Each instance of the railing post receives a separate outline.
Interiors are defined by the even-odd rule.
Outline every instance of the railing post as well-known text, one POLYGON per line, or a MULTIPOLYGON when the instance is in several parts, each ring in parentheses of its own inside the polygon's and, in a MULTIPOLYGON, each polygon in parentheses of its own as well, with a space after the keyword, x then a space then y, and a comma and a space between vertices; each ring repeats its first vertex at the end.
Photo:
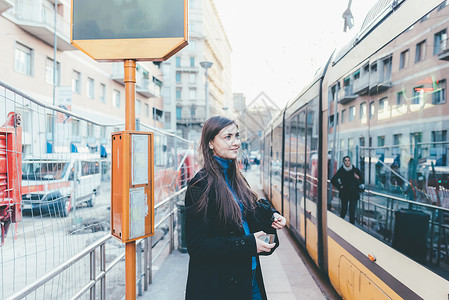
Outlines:
POLYGON ((148 261, 149 243, 149 239, 148 237, 144 239, 144 290, 147 291, 148 289, 149 268, 148 261))
POLYGON ((170 255, 173 251, 174 249, 174 203, 173 205, 174 201, 175 198, 172 198, 169 202, 169 212, 170 210, 169 224, 170 246, 169 251, 170 255))
POLYGON ((148 249, 148 284, 151 284, 152 282, 152 243, 152 236, 151 236, 149 237, 148 238, 148 242, 149 244, 148 249))
MULTIPOLYGON (((90 252, 90 280, 93 281, 95 280, 95 268, 96 270, 95 261, 95 249, 90 252)), ((93 285, 90 289, 90 300, 95 300, 95 285, 93 285)))
POLYGON ((101 300, 105 300, 106 298, 106 273, 105 275, 106 269, 106 246, 104 242, 100 247, 100 272, 104 273, 104 277, 103 275, 100 282, 100 298, 101 300))
POLYGON ((142 296, 142 274, 142 246, 140 241, 137 245, 137 269, 138 279, 137 283, 138 287, 138 295, 141 296, 142 296))

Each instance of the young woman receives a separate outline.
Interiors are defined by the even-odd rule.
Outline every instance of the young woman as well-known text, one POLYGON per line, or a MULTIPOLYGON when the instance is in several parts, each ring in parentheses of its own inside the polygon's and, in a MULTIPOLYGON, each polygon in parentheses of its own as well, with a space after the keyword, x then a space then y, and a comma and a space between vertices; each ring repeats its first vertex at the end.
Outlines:
POLYGON ((265 200, 257 200, 257 196, 251 189, 238 168, 236 162, 241 144, 237 125, 232 120, 219 116, 215 116, 207 120, 203 127, 200 146, 203 162, 203 167, 189 183, 185 198, 186 210, 186 224, 185 224, 187 247, 190 257, 186 293, 186 299, 202 300, 219 299, 266 299, 258 255, 270 255, 279 244, 277 235, 272 243, 263 242, 261 238, 267 233, 273 234, 284 226, 287 221, 276 211, 272 210, 270 204, 265 200))

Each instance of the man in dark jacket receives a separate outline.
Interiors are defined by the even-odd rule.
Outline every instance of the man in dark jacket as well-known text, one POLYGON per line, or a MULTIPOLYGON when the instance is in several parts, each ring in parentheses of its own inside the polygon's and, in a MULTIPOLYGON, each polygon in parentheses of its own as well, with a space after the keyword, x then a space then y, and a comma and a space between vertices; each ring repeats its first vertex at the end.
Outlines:
POLYGON ((339 191, 339 196, 341 200, 341 208, 340 215, 343 219, 346 216, 348 208, 348 202, 349 204, 349 215, 350 223, 355 224, 355 213, 357 205, 357 202, 360 198, 360 193, 364 187, 364 180, 360 171, 360 170, 351 164, 350 156, 345 156, 343 159, 343 164, 331 180, 332 185, 336 187, 339 191))

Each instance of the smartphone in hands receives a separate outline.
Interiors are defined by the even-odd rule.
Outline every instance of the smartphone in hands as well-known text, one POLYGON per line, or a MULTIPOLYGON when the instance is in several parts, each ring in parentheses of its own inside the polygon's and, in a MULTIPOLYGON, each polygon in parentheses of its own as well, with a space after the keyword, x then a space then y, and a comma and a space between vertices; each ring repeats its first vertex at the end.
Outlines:
POLYGON ((274 243, 275 235, 276 234, 264 234, 266 235, 262 235, 258 237, 258 238, 267 243, 270 244, 274 243))

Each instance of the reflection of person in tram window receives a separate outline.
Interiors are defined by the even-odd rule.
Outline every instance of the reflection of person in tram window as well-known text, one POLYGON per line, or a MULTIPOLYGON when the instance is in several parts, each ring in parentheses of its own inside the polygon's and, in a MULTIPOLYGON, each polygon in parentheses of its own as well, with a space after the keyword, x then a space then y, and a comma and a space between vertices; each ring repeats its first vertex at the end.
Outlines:
POLYGON ((348 202, 349 204, 349 215, 350 223, 355 224, 355 213, 357 202, 360 198, 360 192, 364 187, 364 180, 362 175, 359 169, 352 165, 349 155, 343 158, 343 165, 339 169, 336 174, 332 177, 331 182, 339 191, 339 196, 341 200, 341 208, 340 215, 343 219, 346 216, 348 208, 348 202))

